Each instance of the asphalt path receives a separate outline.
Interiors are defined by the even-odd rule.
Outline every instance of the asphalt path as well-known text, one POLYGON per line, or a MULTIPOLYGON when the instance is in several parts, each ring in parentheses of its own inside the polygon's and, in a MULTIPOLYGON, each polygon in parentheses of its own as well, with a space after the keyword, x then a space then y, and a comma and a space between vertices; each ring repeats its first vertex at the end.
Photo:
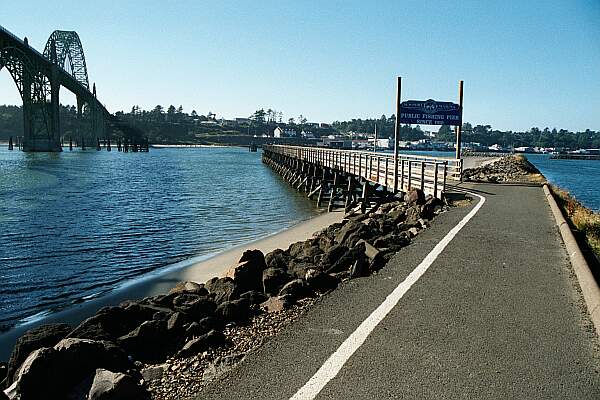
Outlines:
MULTIPOLYGON (((340 367, 339 371, 318 391, 301 398, 332 399, 466 399, 600 399, 600 355, 598 343, 551 212, 540 187, 482 184, 469 188, 485 197, 485 203, 435 259, 431 265, 340 367)), ((246 356, 240 365, 203 390, 197 399, 289 399, 305 386, 330 357, 411 273, 437 245, 477 204, 477 198, 468 206, 454 209, 437 217, 430 228, 421 233, 410 246, 403 249, 377 274, 345 283, 334 292, 322 298, 302 317, 256 351, 246 356)))

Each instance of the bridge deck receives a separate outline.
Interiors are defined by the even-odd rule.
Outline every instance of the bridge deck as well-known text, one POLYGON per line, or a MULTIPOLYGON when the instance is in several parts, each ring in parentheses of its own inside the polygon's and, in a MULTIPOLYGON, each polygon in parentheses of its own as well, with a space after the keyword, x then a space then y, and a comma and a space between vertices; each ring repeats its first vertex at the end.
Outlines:
MULTIPOLYGON (((322 390, 302 398, 338 399, 465 399, 599 399, 600 395, 598 341, 573 277, 567 255, 541 188, 503 185, 478 185, 473 188, 487 199, 483 205, 379 324, 322 390)), ((442 214, 409 246, 401 250, 379 274, 349 282, 321 300, 300 319, 243 361, 241 365, 203 391, 198 399, 288 399, 306 384, 336 350, 458 223, 476 206, 476 201, 470 206, 442 214)))
POLYGON ((419 188, 428 194, 441 198, 445 190, 448 181, 460 181, 462 166, 462 161, 457 159, 405 154, 399 154, 398 161, 397 181, 395 180, 394 155, 387 153, 379 153, 362 151, 281 145, 269 145, 264 147, 265 151, 272 152, 303 161, 317 164, 335 170, 351 174, 376 184, 384 186, 391 190, 396 188, 401 191, 407 191, 413 188, 419 188))

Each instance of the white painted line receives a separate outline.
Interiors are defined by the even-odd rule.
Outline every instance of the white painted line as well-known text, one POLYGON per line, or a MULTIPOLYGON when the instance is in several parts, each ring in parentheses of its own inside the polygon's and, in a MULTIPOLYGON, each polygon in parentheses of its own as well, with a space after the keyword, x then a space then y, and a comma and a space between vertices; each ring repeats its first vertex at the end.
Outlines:
POLYGON ((408 276, 405 280, 396 287, 387 297, 338 348, 309 380, 306 384, 293 395, 289 400, 311 400, 315 398, 330 380, 334 378, 348 360, 365 341, 369 335, 374 329, 398 303, 407 291, 417 282, 456 235, 473 217, 485 203, 486 198, 478 194, 467 192, 481 200, 456 226, 449 231, 446 235, 408 276))

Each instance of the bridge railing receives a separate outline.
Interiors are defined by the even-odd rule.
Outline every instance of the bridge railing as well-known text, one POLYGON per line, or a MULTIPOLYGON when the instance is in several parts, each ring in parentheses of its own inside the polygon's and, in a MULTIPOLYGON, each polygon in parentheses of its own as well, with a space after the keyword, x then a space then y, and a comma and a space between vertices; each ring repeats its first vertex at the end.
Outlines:
MULTIPOLYGON (((392 190, 394 186, 394 154, 379 153, 362 151, 333 149, 284 145, 265 145, 263 149, 282 155, 317 164, 361 177, 371 182, 386 186, 392 190)), ((431 195, 440 198, 445 191, 447 181, 460 181, 462 169, 462 160, 447 158, 404 154, 400 153, 398 157, 398 172, 397 189, 405 192, 413 188, 418 188, 431 195)))

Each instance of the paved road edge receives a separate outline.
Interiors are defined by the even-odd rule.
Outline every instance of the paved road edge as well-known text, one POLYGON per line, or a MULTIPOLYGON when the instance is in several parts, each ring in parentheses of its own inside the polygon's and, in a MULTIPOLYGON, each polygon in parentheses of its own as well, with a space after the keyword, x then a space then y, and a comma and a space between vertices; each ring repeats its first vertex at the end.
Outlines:
POLYGON ((570 228, 556 202, 547 184, 544 184, 543 188, 548 202, 554 216, 575 273, 580 286, 592 321, 596 329, 596 333, 600 336, 600 288, 593 275, 572 233, 570 228))

